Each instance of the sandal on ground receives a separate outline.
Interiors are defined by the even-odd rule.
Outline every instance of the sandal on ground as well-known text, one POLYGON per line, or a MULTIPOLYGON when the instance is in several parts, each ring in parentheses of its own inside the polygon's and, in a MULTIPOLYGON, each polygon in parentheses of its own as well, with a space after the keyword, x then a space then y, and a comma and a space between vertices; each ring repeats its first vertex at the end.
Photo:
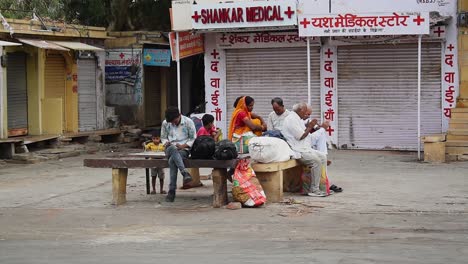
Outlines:
POLYGON ((331 185, 329 189, 335 192, 342 192, 343 190, 342 188, 335 185, 331 185))

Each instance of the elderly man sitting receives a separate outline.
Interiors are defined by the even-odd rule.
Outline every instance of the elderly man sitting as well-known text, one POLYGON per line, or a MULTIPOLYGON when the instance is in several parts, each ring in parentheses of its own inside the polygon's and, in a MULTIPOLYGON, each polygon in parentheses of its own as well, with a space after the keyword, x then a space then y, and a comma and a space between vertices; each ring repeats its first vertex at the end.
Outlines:
POLYGON ((313 171, 311 182, 311 191, 306 195, 317 197, 324 197, 328 195, 319 189, 321 173, 321 169, 326 164, 327 160, 326 155, 316 150, 312 149, 309 138, 308 137, 311 131, 313 131, 316 122, 309 122, 307 126, 305 125, 303 120, 305 120, 309 117, 308 112, 308 105, 305 103, 301 103, 293 105, 293 111, 285 118, 282 133, 294 152, 300 156, 300 162, 307 166, 312 167, 313 171))
MULTIPOLYGON (((328 137, 326 131, 330 125, 329 121, 328 120, 324 121, 321 125, 319 125, 317 119, 307 120, 306 125, 311 122, 312 124, 313 122, 314 129, 311 133, 310 137, 311 143, 312 148, 322 153, 326 156, 328 157, 328 150, 327 141, 328 137)), ((329 189, 335 192, 342 192, 343 190, 342 188, 332 184, 329 189)), ((308 106, 307 114, 309 117, 312 113, 312 108, 308 106)), ((327 165, 331 164, 331 160, 327 160, 327 165)))

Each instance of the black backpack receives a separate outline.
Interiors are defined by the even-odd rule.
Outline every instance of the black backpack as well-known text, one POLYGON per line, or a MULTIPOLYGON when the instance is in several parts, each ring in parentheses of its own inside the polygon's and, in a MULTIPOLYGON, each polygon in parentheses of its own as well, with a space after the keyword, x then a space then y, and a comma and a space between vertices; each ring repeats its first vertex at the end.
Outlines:
POLYGON ((214 154, 214 158, 218 160, 228 160, 237 158, 238 154, 237 150, 234 144, 229 140, 225 139, 220 141, 216 143, 216 149, 214 154))
POLYGON ((210 136, 201 136, 196 138, 191 149, 191 158, 194 159, 213 159, 213 155, 215 151, 215 143, 214 139, 210 136))

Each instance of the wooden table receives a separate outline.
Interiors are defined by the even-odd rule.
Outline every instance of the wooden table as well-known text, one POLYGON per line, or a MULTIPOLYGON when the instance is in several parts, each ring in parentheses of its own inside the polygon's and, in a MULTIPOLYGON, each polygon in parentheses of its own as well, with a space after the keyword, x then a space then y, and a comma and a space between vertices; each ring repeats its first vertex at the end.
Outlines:
MULTIPOLYGON (((84 159, 84 166, 95 168, 112 168, 112 182, 113 204, 118 205, 126 203, 126 190, 128 170, 130 168, 152 168, 156 167, 161 168, 169 168, 168 159, 148 159, 151 155, 140 154, 129 157, 115 157, 91 159, 84 159)), ((212 176, 214 193, 213 194, 213 207, 218 208, 226 204, 228 200, 227 195, 227 168, 235 168, 238 159, 232 160, 200 160, 184 159, 185 168, 213 168, 212 176)))

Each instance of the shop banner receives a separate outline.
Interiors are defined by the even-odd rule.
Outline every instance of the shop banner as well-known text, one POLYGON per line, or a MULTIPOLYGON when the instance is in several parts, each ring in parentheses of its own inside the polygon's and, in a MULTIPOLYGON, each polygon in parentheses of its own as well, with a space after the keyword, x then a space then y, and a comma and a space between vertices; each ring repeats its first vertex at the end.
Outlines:
MULTIPOLYGON (((204 53, 204 49, 203 36, 200 34, 193 34, 189 32, 179 32, 179 45, 180 59, 186 58, 195 55, 199 54, 204 53)), ((177 49, 176 44, 176 32, 170 32, 169 35, 170 41, 170 45, 172 56, 172 60, 176 60, 177 55, 176 53, 177 49)))
POLYGON ((400 13, 395 12, 391 13, 357 14, 348 13, 344 14, 317 15, 303 14, 298 16, 299 30, 299 36, 305 37, 310 36, 346 36, 399 35, 418 35, 429 34, 430 21, 429 16, 429 12, 422 12, 400 13))
POLYGON ((144 58, 143 63, 144 65, 151 66, 157 66, 170 67, 171 59, 170 49, 144 49, 143 58, 144 58))
POLYGON ((192 5, 192 25, 193 29, 212 29, 235 28, 267 27, 286 26, 293 26, 297 24, 296 0, 289 0, 275 1, 236 2, 228 3, 204 4, 200 4, 192 5))
MULTIPOLYGON (((266 48, 289 47, 305 47, 307 43, 307 37, 299 37, 298 32, 259 32, 257 33, 221 33, 217 34, 216 38, 216 42, 219 48, 228 49, 257 48, 266 48)), ((311 45, 320 45, 319 38, 311 37, 311 45)))
POLYGON ((140 66, 141 60, 141 50, 122 49, 122 50, 106 50, 105 71, 105 75, 106 83, 120 82, 123 81, 130 83, 134 83, 135 79, 136 69, 140 66))

